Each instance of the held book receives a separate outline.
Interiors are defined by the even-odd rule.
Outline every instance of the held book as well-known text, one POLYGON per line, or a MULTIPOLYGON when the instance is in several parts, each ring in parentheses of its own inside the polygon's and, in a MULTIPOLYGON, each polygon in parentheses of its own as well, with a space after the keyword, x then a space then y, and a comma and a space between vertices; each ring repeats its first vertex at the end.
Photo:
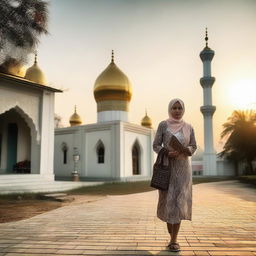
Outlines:
POLYGON ((173 135, 170 140, 169 144, 170 145, 168 146, 174 150, 187 155, 190 153, 188 149, 181 144, 179 140, 178 140, 176 136, 173 135))

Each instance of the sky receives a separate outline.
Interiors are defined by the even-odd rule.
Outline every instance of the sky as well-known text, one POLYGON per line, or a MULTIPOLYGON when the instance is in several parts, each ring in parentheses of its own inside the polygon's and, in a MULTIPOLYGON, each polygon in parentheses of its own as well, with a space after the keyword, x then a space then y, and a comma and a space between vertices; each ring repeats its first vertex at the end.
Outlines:
MULTIPOLYGON (((107 67, 111 59, 111 50, 115 50, 115 63, 128 77, 133 87, 133 95, 130 103, 129 118, 130 123, 140 124, 146 109, 153 123, 153 129, 157 128, 159 122, 168 118, 167 110, 169 101, 174 98, 181 98, 185 103, 185 112, 184 119, 194 127, 198 145, 203 149, 203 116, 199 110, 203 103, 203 91, 199 82, 203 72, 203 66, 199 56, 205 45, 205 27, 208 27, 209 47, 216 52, 212 62, 212 74, 216 79, 212 89, 213 103, 216 107, 216 111, 213 117, 214 143, 215 149, 219 152, 222 148, 224 141, 220 139, 223 124, 235 109, 256 108, 256 1, 250 0, 121 0, 49 0, 49 35, 41 37, 38 49, 38 64, 45 74, 49 85, 63 90, 63 93, 56 94, 55 105, 55 113, 62 117, 63 126, 69 126, 69 119, 74 111, 74 105, 77 105, 77 111, 85 125, 97 122, 97 112, 93 92, 94 83, 99 74, 107 67)), ((34 58, 31 54, 28 66, 32 65, 34 58)))

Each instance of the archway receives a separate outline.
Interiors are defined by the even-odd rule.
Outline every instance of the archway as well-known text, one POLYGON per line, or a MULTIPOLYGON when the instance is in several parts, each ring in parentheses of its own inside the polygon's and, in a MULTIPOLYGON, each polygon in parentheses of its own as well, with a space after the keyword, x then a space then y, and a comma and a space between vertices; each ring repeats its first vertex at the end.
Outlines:
POLYGON ((26 121, 20 113, 18 108, 13 108, 0 115, 0 174, 25 173, 31 173, 31 146, 32 138, 31 134, 34 133, 31 129, 26 121))

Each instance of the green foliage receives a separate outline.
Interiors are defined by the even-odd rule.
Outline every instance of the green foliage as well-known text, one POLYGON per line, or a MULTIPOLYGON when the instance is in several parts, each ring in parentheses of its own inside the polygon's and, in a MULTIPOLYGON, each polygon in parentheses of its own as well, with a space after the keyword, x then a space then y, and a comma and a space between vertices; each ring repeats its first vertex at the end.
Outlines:
POLYGON ((0 24, 0 63, 7 61, 11 58, 20 61, 24 61, 29 52, 33 52, 38 42, 39 35, 43 33, 47 34, 47 28, 48 14, 47 3, 42 0, 0 0, 0 11, 1 15, 0 24))
POLYGON ((248 110, 246 111, 234 111, 231 117, 229 117, 227 122, 223 124, 223 130, 221 135, 221 139, 222 138, 228 137, 224 146, 224 149, 219 155, 234 163, 237 170, 238 163, 242 161, 246 161, 249 169, 249 173, 253 173, 253 169, 252 162, 256 157, 256 114, 255 110, 248 110))

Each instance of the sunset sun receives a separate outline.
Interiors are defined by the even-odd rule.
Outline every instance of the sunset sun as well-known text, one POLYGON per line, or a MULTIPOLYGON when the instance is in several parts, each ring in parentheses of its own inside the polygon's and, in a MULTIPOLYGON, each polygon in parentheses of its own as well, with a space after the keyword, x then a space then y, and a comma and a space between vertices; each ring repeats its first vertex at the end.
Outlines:
POLYGON ((236 82, 235 82, 229 92, 230 100, 233 106, 237 109, 254 109, 256 105, 256 80, 254 79, 243 79, 236 82))

